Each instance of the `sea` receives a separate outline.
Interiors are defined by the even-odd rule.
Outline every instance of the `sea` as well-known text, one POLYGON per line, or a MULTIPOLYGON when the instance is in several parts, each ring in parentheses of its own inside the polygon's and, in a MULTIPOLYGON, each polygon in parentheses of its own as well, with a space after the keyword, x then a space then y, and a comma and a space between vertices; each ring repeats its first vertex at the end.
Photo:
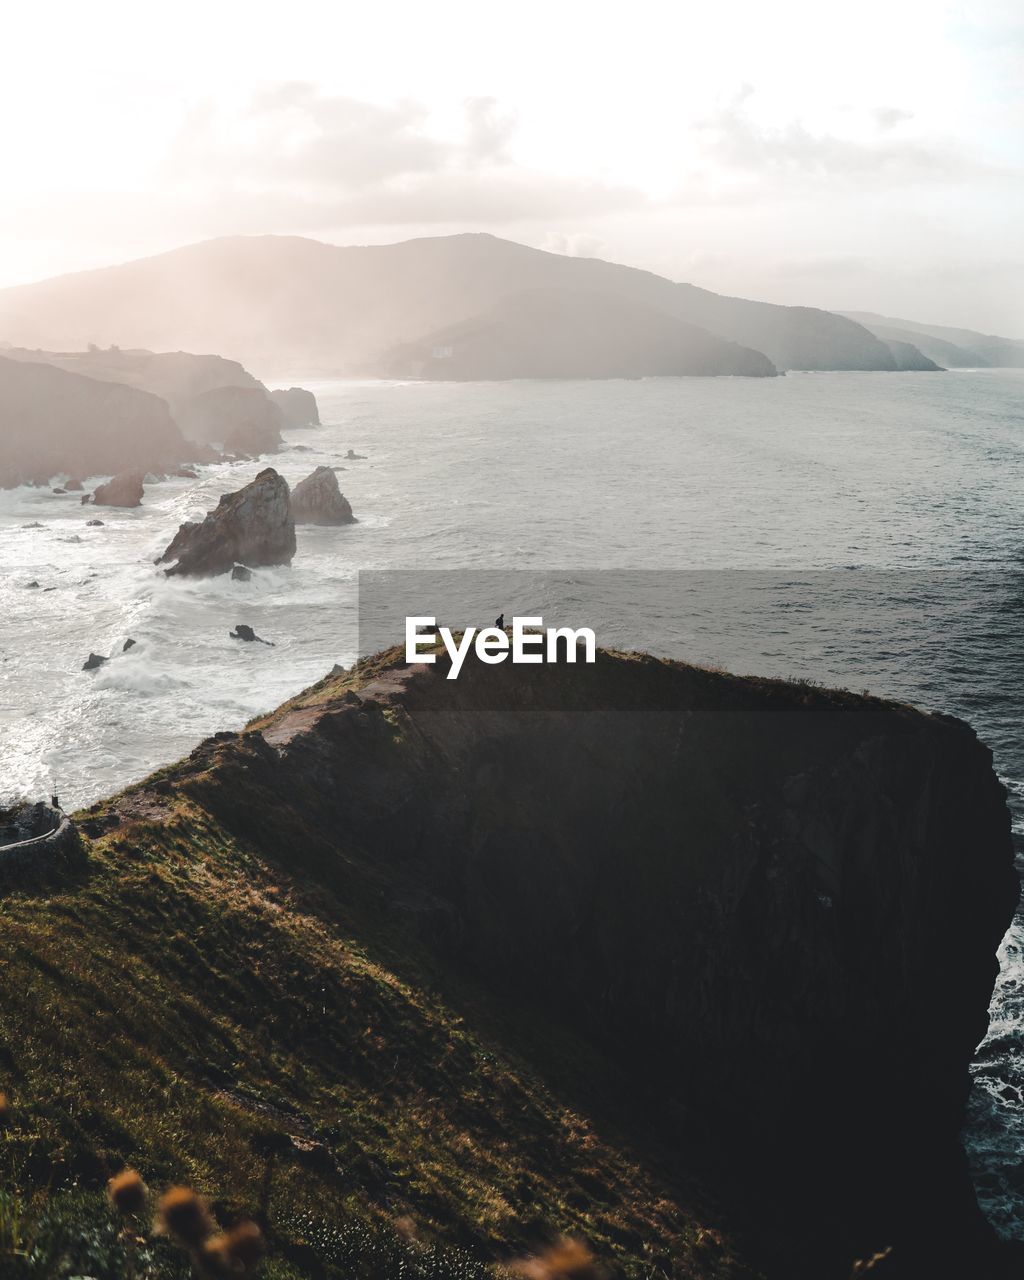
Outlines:
MULTIPOLYGON (((967 718, 990 748, 1007 791, 1018 848, 1024 854, 1024 371, 984 369, 941 373, 792 373, 776 379, 717 378, 482 383, 306 382, 320 403, 322 426, 287 431, 284 451, 260 462, 207 465, 196 478, 153 481, 136 511, 82 506, 79 496, 29 488, 0 492, 0 801, 58 793, 66 809, 90 803, 181 757, 212 731, 240 728, 360 652, 359 581, 430 570, 490 583, 480 615, 528 611, 596 624, 600 641, 760 674, 810 679, 894 697, 967 718), (359 522, 342 528, 300 528, 292 567, 259 570, 250 581, 167 579, 154 562, 182 521, 200 516, 269 464, 293 484, 321 465, 334 466, 359 522), (248 624, 270 644, 241 643, 229 635, 237 623, 248 624), (109 660, 93 672, 81 670, 91 652, 109 660)), ((1024 914, 1003 940, 989 1033, 977 1055, 965 1137, 980 1201, 1001 1234, 1024 1240, 1024 914)))

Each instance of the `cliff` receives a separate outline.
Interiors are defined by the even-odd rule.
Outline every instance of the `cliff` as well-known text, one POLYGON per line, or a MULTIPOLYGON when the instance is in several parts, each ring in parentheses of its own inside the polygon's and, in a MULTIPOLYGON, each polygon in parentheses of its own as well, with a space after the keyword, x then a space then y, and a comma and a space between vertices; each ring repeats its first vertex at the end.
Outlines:
POLYGON ((405 668, 394 653, 329 678, 240 734, 217 734, 184 761, 78 818, 91 840, 91 878, 53 902, 13 899, 0 917, 0 954, 8 976, 0 1048, 21 1097, 39 1096, 35 1164, 44 1178, 56 1144, 85 1181, 124 1160, 218 1189, 228 1205, 252 1209, 260 1179, 251 1152, 275 1135, 274 1245, 305 1274, 334 1275, 309 1224, 321 1215, 386 1213, 486 1256, 507 1256, 558 1230, 585 1236, 626 1275, 847 1277, 852 1260, 892 1245, 889 1275, 1002 1276, 1002 1261, 974 1206, 957 1141, 972 1051, 984 1030, 998 942, 1017 901, 1005 798, 985 749, 965 724, 880 701, 784 683, 741 679, 642 657, 601 653, 595 668, 467 667, 451 682, 441 666, 405 668), (65 1100, 87 1088, 92 1104, 71 1118, 49 1100, 57 1077, 65 1100), (40 1007, 60 1022, 60 1037, 50 1037, 40 1007))
POLYGON ((29 350, 22 348, 4 350, 5 357, 25 362, 44 363, 100 381, 118 383, 146 391, 166 401, 175 416, 182 405, 205 392, 224 387, 261 388, 262 384, 237 362, 214 355, 193 354, 185 351, 157 352, 116 347, 101 349, 94 346, 80 351, 29 350))
POLYGON ((94 380, 43 364, 25 363, 0 357, 0 488, 26 483, 45 484, 57 473, 80 477, 136 470, 141 472, 166 470, 189 460, 195 451, 183 437, 163 400, 130 387, 94 380))
POLYGON ((778 369, 892 370, 896 366, 888 346, 857 321, 814 308, 785 306, 729 297, 612 262, 553 254, 481 233, 413 240, 393 245, 339 247, 293 236, 235 237, 205 242, 143 260, 0 291, 0 338, 27 346, 81 347, 90 342, 227 352, 256 368, 348 374, 377 364, 397 346, 423 343, 429 335, 488 313, 514 294, 543 289, 616 297, 626 304, 650 307, 721 340, 758 352, 778 369))

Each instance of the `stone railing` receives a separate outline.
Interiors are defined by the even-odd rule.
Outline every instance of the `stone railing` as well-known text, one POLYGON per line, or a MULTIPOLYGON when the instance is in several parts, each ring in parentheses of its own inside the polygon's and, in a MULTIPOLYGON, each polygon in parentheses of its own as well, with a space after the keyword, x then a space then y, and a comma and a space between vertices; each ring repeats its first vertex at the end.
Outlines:
POLYGON ((52 804, 40 803, 20 810, 21 819, 6 828, 6 833, 16 835, 27 829, 35 833, 18 839, 4 841, 4 829, 0 827, 0 890, 25 886, 53 872, 70 870, 85 865, 86 855, 82 840, 73 822, 60 808, 52 804))

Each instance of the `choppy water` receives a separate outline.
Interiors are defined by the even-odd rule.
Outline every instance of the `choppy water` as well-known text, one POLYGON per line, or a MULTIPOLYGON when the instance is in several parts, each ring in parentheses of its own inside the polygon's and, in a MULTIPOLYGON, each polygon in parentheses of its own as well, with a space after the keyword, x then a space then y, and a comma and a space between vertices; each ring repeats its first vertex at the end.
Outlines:
MULTIPOLYGON (((65 804, 91 801, 186 753, 203 735, 242 724, 355 655, 356 574, 361 569, 548 569, 543 608, 608 592, 599 570, 753 570, 630 580, 643 633, 632 635, 621 614, 622 587, 607 597, 608 639, 753 671, 807 676, 900 697, 965 716, 992 747, 1024 845, 1024 372, 985 371, 941 374, 797 374, 774 380, 706 379, 581 383, 315 385, 325 427, 289 433, 289 449, 272 461, 292 483, 321 463, 337 464, 349 446, 366 455, 338 477, 361 522, 346 529, 301 529, 294 568, 261 572, 251 583, 166 581, 151 563, 183 519, 195 517, 256 473, 255 464, 205 468, 200 481, 171 480, 148 488, 144 508, 131 512, 83 508, 76 497, 29 490, 0 493, 0 796, 58 788, 65 804), (227 633, 245 621, 276 647, 238 644, 227 633), (90 650, 115 657, 97 674, 79 670, 90 650)), ((978 1054, 968 1139, 982 1203, 1003 1231, 1024 1237, 1024 1037, 1024 922, 1006 937, 989 1038, 978 1054)))

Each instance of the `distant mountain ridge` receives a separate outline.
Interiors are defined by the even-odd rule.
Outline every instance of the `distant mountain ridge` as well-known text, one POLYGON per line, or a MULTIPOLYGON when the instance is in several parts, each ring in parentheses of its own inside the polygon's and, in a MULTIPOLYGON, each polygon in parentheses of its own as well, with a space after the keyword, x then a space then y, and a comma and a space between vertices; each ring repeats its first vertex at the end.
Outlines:
POLYGON ((1024 368, 1024 340, 1011 339, 967 329, 926 324, 920 322, 894 318, 868 312, 843 312, 847 317, 861 324, 881 339, 909 341, 928 357, 950 368, 989 367, 1024 368))
MULTIPOLYGON (((477 232, 376 246, 340 247, 298 237, 238 237, 207 241, 142 260, 0 290, 0 341, 67 350, 94 344, 220 352, 257 369, 365 375, 379 370, 397 348, 422 343, 452 326, 482 324, 486 316, 516 295, 539 291, 587 298, 610 297, 704 331, 701 335, 676 330, 679 364, 705 363, 715 340, 754 351, 778 370, 894 370, 907 365, 886 342, 853 319, 814 308, 785 306, 726 297, 641 270, 597 259, 561 256, 477 232)), ((735 372, 736 351, 724 347, 706 373, 735 372)))

